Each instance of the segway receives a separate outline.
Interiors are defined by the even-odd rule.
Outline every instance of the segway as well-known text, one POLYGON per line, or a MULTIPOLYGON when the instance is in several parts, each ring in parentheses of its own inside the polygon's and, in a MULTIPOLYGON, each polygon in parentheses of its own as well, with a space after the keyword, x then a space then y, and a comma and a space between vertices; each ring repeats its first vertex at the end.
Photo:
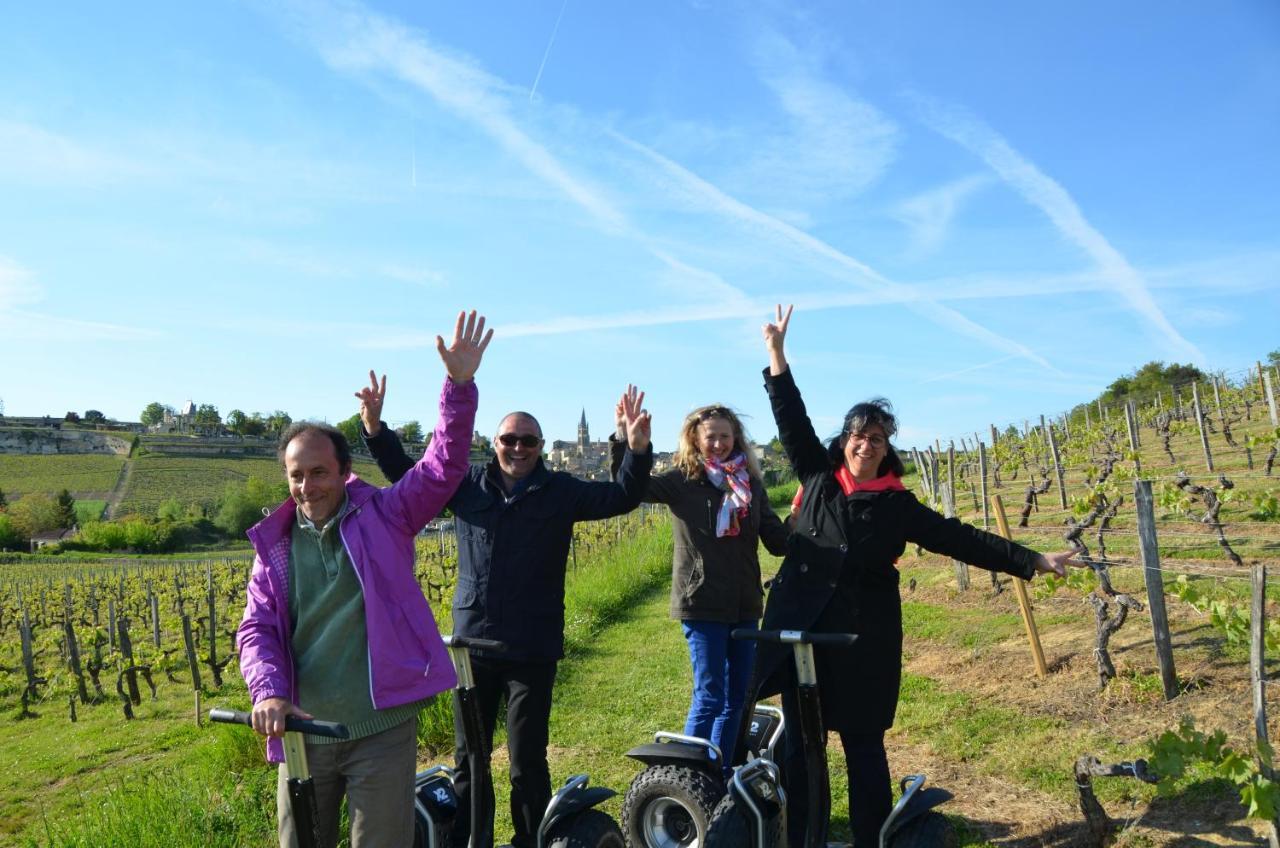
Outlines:
MULTIPOLYGON (((344 725, 326 721, 302 719, 291 715, 286 717, 286 732, 283 739, 287 780, 287 792, 300 848, 315 848, 321 843, 317 832, 318 820, 313 781, 308 768, 303 734, 308 734, 346 740, 350 734, 344 725)), ((252 727, 251 713, 222 709, 211 709, 207 715, 212 722, 243 724, 252 727)))
MULTIPOLYGON (((733 638, 792 644, 796 671, 796 685, 801 741, 809 790, 806 834, 803 846, 787 846, 786 817, 803 811, 788 811, 777 760, 757 756, 735 771, 728 792, 713 811, 705 848, 845 848, 825 841, 831 812, 825 742, 812 645, 849 647, 856 641, 857 635, 739 629, 732 633, 733 638)), ((924 789, 925 775, 912 775, 901 782, 901 797, 882 826, 879 836, 880 848, 951 848, 957 840, 948 820, 933 808, 953 798, 950 792, 937 788, 924 789)))
MULTIPOLYGON (((634 848, 693 848, 705 840, 712 811, 725 793, 724 754, 714 743, 702 738, 658 730, 654 736, 654 742, 631 749, 626 755, 646 765, 633 780, 624 796, 621 817, 628 844, 634 848)), ((772 758, 783 731, 782 710, 770 705, 757 705, 744 732, 749 754, 772 758)))
MULTIPOLYGON (((616 794, 612 789, 589 786, 587 774, 571 776, 563 787, 554 794, 547 807, 537 833, 538 848, 624 848, 623 836, 618 826, 606 813, 593 807, 616 794)), ((485 792, 472 791, 471 798, 469 846, 453 845, 451 834, 459 810, 453 770, 443 765, 435 765, 417 774, 415 781, 415 803, 416 823, 414 848, 492 848, 492 837, 477 843, 477 834, 489 832, 493 813, 485 792)), ((467 742, 471 784, 477 791, 490 779, 490 740, 484 732, 475 691, 475 682, 471 662, 471 649, 480 649, 498 653, 506 652, 505 644, 497 641, 446 634, 444 641, 457 671, 457 692, 462 733, 467 742)))

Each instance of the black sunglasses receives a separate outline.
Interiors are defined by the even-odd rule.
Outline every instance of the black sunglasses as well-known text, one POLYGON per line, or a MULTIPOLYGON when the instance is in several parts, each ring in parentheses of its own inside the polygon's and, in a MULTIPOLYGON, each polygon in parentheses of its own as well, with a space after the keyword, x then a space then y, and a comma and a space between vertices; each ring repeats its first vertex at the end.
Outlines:
POLYGON ((542 443, 542 439, 536 436, 529 434, 517 436, 511 433, 504 433, 497 437, 498 441, 503 445, 507 447, 515 447, 517 444, 528 449, 537 447, 542 443))

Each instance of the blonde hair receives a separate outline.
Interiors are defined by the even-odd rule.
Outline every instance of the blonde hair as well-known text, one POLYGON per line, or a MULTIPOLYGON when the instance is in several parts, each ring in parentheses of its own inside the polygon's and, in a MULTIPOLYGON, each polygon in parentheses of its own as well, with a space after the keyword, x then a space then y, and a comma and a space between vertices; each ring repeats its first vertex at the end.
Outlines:
POLYGON ((734 440, 734 453, 740 452, 745 455, 749 476, 761 481, 762 475, 753 446, 739 417, 731 408, 720 404, 712 404, 695 409, 685 418, 680 431, 674 464, 689 479, 702 479, 705 475, 704 458, 698 447, 697 429, 703 422, 719 419, 729 422, 734 440))

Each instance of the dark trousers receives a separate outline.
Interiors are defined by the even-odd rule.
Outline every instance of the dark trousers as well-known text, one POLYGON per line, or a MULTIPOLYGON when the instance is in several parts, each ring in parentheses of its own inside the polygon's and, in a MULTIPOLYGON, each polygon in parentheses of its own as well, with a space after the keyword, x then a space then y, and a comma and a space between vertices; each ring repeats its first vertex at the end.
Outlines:
MULTIPOLYGON (((880 829, 892 808, 892 788, 884 741, 884 730, 861 733, 839 732, 846 760, 849 791, 849 814, 854 848, 877 848, 880 829)), ((787 793, 788 841, 793 848, 804 845, 809 793, 806 776, 804 750, 800 738, 800 724, 795 694, 787 691, 783 696, 786 752, 783 767, 784 786, 787 793)), ((825 731, 821 743, 825 753, 826 737, 825 731)))
MULTIPOLYGON (((535 848, 538 828, 552 793, 547 757, 548 729, 557 662, 515 662, 473 657, 472 664, 476 687, 475 694, 486 744, 491 747, 498 709, 504 696, 507 704, 506 724, 511 786, 510 808, 514 832, 513 845, 517 848, 535 848)), ((455 693, 455 790, 458 796, 459 808, 452 836, 454 845, 467 845, 470 835, 470 815, 472 791, 484 792, 490 808, 495 804, 492 780, 479 787, 474 787, 467 759, 469 748, 463 736, 458 697, 455 693)), ((493 821, 486 822, 487 833, 478 834, 477 845, 492 845, 493 821)))

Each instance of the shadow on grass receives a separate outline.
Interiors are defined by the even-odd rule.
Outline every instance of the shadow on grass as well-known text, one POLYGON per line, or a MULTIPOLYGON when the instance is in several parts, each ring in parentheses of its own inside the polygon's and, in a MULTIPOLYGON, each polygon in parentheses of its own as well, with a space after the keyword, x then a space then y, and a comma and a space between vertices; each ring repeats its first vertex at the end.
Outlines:
MULTIPOLYGON (((1234 785, 1225 780, 1215 779, 1191 784, 1175 795, 1155 798, 1133 823, 1122 817, 1111 816, 1114 827, 1110 835, 1114 839, 1129 827, 1141 828, 1135 844, 1146 845, 1151 838, 1158 839, 1161 845, 1182 848, 1231 845, 1252 846, 1263 844, 1255 831, 1245 820, 1245 812, 1234 785)), ((1014 827, 1004 822, 949 816, 962 836, 961 845, 991 844, 1003 848, 1072 848, 1095 844, 1083 820, 1059 823, 1038 832, 1014 835, 1014 827)))

